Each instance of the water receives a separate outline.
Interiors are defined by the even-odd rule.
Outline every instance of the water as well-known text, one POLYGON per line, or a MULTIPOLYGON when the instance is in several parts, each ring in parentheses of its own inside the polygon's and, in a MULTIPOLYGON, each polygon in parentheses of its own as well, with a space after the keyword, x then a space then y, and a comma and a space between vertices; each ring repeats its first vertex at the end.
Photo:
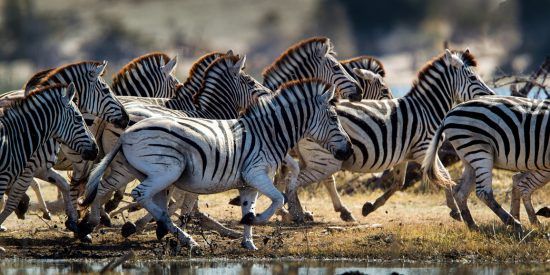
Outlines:
MULTIPOLYGON (((123 274, 186 274, 209 275, 266 274, 282 274, 311 275, 342 274, 346 272, 361 272, 359 274, 426 274, 430 275, 449 274, 480 274, 484 275, 501 274, 534 273, 540 274, 550 271, 550 264, 534 265, 522 265, 514 264, 498 265, 494 264, 489 265, 453 263, 445 264, 386 263, 345 260, 285 260, 281 261, 271 260, 251 260, 203 259, 201 260, 175 261, 137 261, 126 263, 113 271, 123 274)), ((30 260, 4 259, 0 264, 0 274, 4 275, 21 274, 78 274, 99 272, 108 261, 102 260, 30 260)))

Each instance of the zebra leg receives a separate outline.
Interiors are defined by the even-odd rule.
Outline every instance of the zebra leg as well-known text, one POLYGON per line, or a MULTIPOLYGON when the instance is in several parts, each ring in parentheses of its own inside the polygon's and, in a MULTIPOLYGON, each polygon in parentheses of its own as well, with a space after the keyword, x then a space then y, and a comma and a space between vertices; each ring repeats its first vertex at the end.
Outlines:
MULTIPOLYGON (((199 245, 192 239, 192 237, 176 226, 171 220, 166 209, 167 201, 166 199, 167 193, 165 189, 171 185, 178 178, 167 175, 150 175, 135 188, 131 192, 132 197, 152 215, 157 222, 157 238, 160 240, 167 232, 171 232, 183 245, 188 246, 192 250, 199 245), (157 203, 152 200, 154 196, 157 203)), ((179 175, 182 173, 176 173, 179 175)))
POLYGON ((521 193, 518 187, 518 183, 524 178, 525 174, 526 173, 516 173, 512 178, 513 182, 512 191, 512 197, 511 202, 510 213, 513 217, 519 221, 520 221, 520 211, 521 193))
POLYGON ((28 166, 20 175, 10 188, 8 194, 8 198, 5 204, 4 208, 0 214, 0 225, 11 215, 18 205, 21 199, 25 194, 29 187, 33 179, 33 171, 28 166))
MULTIPOLYGON (((145 228, 147 224, 153 220, 153 216, 149 213, 138 220, 135 224, 129 221, 125 223, 122 229, 122 234, 125 238, 135 233, 141 234, 145 228)), ((184 195, 177 192, 175 187, 170 187, 168 193, 170 197, 176 197, 176 202, 170 205, 168 212, 171 217, 180 205, 177 202, 183 200, 177 200, 184 196, 184 195)))
POLYGON ((240 197, 240 202, 242 213, 242 219, 240 223, 244 225, 243 234, 243 239, 240 246, 249 250, 257 250, 257 247, 254 245, 252 233, 252 224, 254 220, 255 216, 255 210, 256 202, 258 194, 257 190, 253 188, 245 188, 239 189, 240 197))
POLYGON ((393 171, 394 177, 394 182, 386 192, 381 196, 375 200, 374 204, 367 202, 363 205, 362 211, 363 217, 368 215, 383 205, 384 205, 387 200, 398 190, 400 190, 405 180, 407 164, 409 162, 402 162, 394 167, 393 171))
POLYGON ((37 181, 33 179, 31 183, 31 187, 37 197, 39 204, 40 209, 43 213, 43 218, 47 220, 51 220, 51 214, 48 208, 42 195, 41 188, 37 181))
POLYGON ((468 197, 473 190, 475 185, 475 174, 473 169, 468 162, 463 162, 464 168, 462 178, 458 184, 454 186, 453 195, 458 205, 462 219, 467 225, 470 230, 477 230, 479 229, 477 225, 472 217, 467 204, 468 197))
POLYGON ((540 188, 546 184, 550 179, 550 172, 546 171, 534 171, 532 172, 526 172, 524 177, 517 183, 517 188, 520 193, 527 213, 531 224, 535 226, 540 226, 540 222, 536 216, 536 213, 531 201, 531 196, 534 191, 540 188))
POLYGON ((65 224, 68 229, 76 233, 77 229, 78 215, 75 207, 71 200, 70 193, 70 188, 69 184, 66 179, 62 176, 56 171, 51 168, 39 173, 38 172, 37 177, 41 179, 46 180, 55 184, 62 193, 65 206, 65 211, 67 215, 68 219, 65 224))
POLYGON ((346 206, 344 206, 338 193, 336 188, 336 184, 335 179, 333 174, 330 178, 324 180, 323 183, 330 195, 333 205, 334 209, 336 212, 340 212, 340 216, 343 221, 350 222, 355 222, 356 220, 346 206))
MULTIPOLYGON (((476 193, 477 197, 485 203, 505 224, 514 226, 514 228, 518 233, 522 233, 521 223, 513 218, 509 213, 505 211, 495 199, 492 188, 492 178, 493 160, 492 155, 486 154, 485 158, 476 159, 476 162, 470 162, 470 165, 473 167, 476 179, 476 193)), ((479 157, 479 154, 476 156, 479 157)))
POLYGON ((253 224, 265 224, 275 213, 279 209, 283 207, 284 201, 284 196, 274 185, 272 181, 267 174, 261 172, 251 175, 244 176, 245 181, 250 187, 254 188, 262 194, 267 196, 272 201, 269 207, 261 213, 256 216, 253 220, 253 224))

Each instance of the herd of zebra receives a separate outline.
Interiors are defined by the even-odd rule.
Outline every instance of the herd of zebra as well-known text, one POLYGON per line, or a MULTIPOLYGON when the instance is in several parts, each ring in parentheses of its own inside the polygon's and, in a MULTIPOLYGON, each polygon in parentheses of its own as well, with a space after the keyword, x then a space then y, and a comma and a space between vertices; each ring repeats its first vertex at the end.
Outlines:
POLYGON ((334 208, 344 221, 355 221, 354 217, 339 197, 333 174, 341 170, 364 173, 393 169, 394 183, 374 203, 366 202, 361 209, 364 217, 379 208, 403 185, 408 161, 422 163, 425 181, 443 187, 452 218, 463 220, 472 230, 477 227, 468 209, 467 199, 475 184, 477 196, 498 215, 503 222, 521 233, 519 218, 520 199, 524 202, 531 223, 539 224, 531 202, 531 194, 550 180, 550 101, 498 96, 487 86, 475 71, 476 61, 468 49, 461 51, 446 50, 421 68, 409 94, 395 99, 384 80, 385 70, 381 62, 369 55, 341 61, 337 60, 331 40, 324 37, 314 37, 294 44, 263 72, 263 82, 259 82, 245 72, 246 56, 236 55, 232 51, 208 53, 193 64, 186 81, 181 83, 174 75, 178 60, 161 53, 152 53, 136 58, 118 72, 109 87, 102 77, 108 62, 80 62, 38 72, 25 84, 24 89, 3 94, 0 100, 0 159, 0 197, 8 196, 0 216, 0 225, 13 211, 22 218, 30 202, 26 192, 29 186, 36 192, 45 218, 51 217, 34 177, 56 184, 62 196, 67 216, 66 227, 82 241, 91 241, 91 233, 100 223, 110 227, 109 213, 118 208, 128 183, 136 179, 140 182, 130 193, 136 204, 150 213, 135 223, 128 222, 121 228, 124 237, 139 233, 152 218, 157 222, 156 233, 159 240, 169 233, 174 234, 181 244, 193 248, 198 244, 172 221, 171 215, 180 208, 181 215, 199 217, 203 225, 232 237, 242 236, 242 247, 255 250, 251 226, 264 224, 277 212, 285 221, 304 222, 314 218, 303 210, 297 195, 298 188, 321 181, 330 193, 334 208), (244 231, 240 233, 225 227, 198 209, 198 195, 222 192, 237 188, 240 196, 235 200, 241 206, 244 231), (495 200, 492 189, 492 168, 500 168, 521 172, 513 177, 511 212, 507 212, 495 200), (456 184, 436 155, 442 139, 450 141, 464 165, 463 178, 456 184), (271 199, 269 207, 259 214, 254 213, 259 193, 271 199), (57 170, 71 170, 70 184, 57 170))

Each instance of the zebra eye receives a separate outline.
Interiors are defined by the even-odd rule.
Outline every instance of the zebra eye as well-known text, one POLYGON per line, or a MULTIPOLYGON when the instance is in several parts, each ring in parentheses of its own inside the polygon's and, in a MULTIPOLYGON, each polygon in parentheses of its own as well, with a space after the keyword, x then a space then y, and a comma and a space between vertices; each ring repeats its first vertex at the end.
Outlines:
POLYGON ((470 81, 476 81, 477 79, 478 78, 474 75, 472 75, 468 77, 470 81))

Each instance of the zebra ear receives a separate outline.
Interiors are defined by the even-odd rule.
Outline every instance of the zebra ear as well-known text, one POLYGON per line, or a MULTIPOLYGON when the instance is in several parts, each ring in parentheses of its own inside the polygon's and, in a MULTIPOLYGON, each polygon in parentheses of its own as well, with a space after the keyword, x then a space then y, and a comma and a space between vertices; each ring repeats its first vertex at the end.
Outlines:
POLYGON ((325 103, 329 103, 334 97, 336 92, 336 88, 334 85, 330 85, 332 86, 325 92, 321 95, 321 100, 325 103))
POLYGON ((68 86, 62 89, 62 99, 65 104, 65 105, 69 105, 71 101, 72 102, 75 95, 75 86, 73 82, 71 82, 68 86))
POLYGON ((234 54, 232 50, 230 48, 226 53, 227 56, 233 56, 234 54))
POLYGON ((244 69, 246 60, 246 55, 242 55, 244 56, 238 60, 235 64, 232 69, 233 74, 236 76, 240 74, 244 69))
POLYGON ((371 82, 377 78, 377 75, 371 71, 369 70, 357 68, 354 68, 353 71, 357 76, 370 82, 371 82))
POLYGON ((449 64, 455 67, 460 67, 464 65, 464 64, 460 58, 459 58, 452 54, 452 53, 449 49, 445 49, 445 60, 446 64, 449 64))
POLYGON ((161 69, 165 76, 166 78, 174 72, 177 65, 177 55, 167 63, 165 65, 161 66, 161 69))
POLYGON ((104 74, 106 67, 108 63, 105 59, 103 62, 103 63, 96 67, 94 74, 94 78, 96 79, 100 76, 104 74))
POLYGON ((317 48, 316 53, 316 54, 318 58, 322 58, 327 55, 327 54, 329 50, 329 45, 326 44, 326 43, 322 43, 320 47, 317 48))

